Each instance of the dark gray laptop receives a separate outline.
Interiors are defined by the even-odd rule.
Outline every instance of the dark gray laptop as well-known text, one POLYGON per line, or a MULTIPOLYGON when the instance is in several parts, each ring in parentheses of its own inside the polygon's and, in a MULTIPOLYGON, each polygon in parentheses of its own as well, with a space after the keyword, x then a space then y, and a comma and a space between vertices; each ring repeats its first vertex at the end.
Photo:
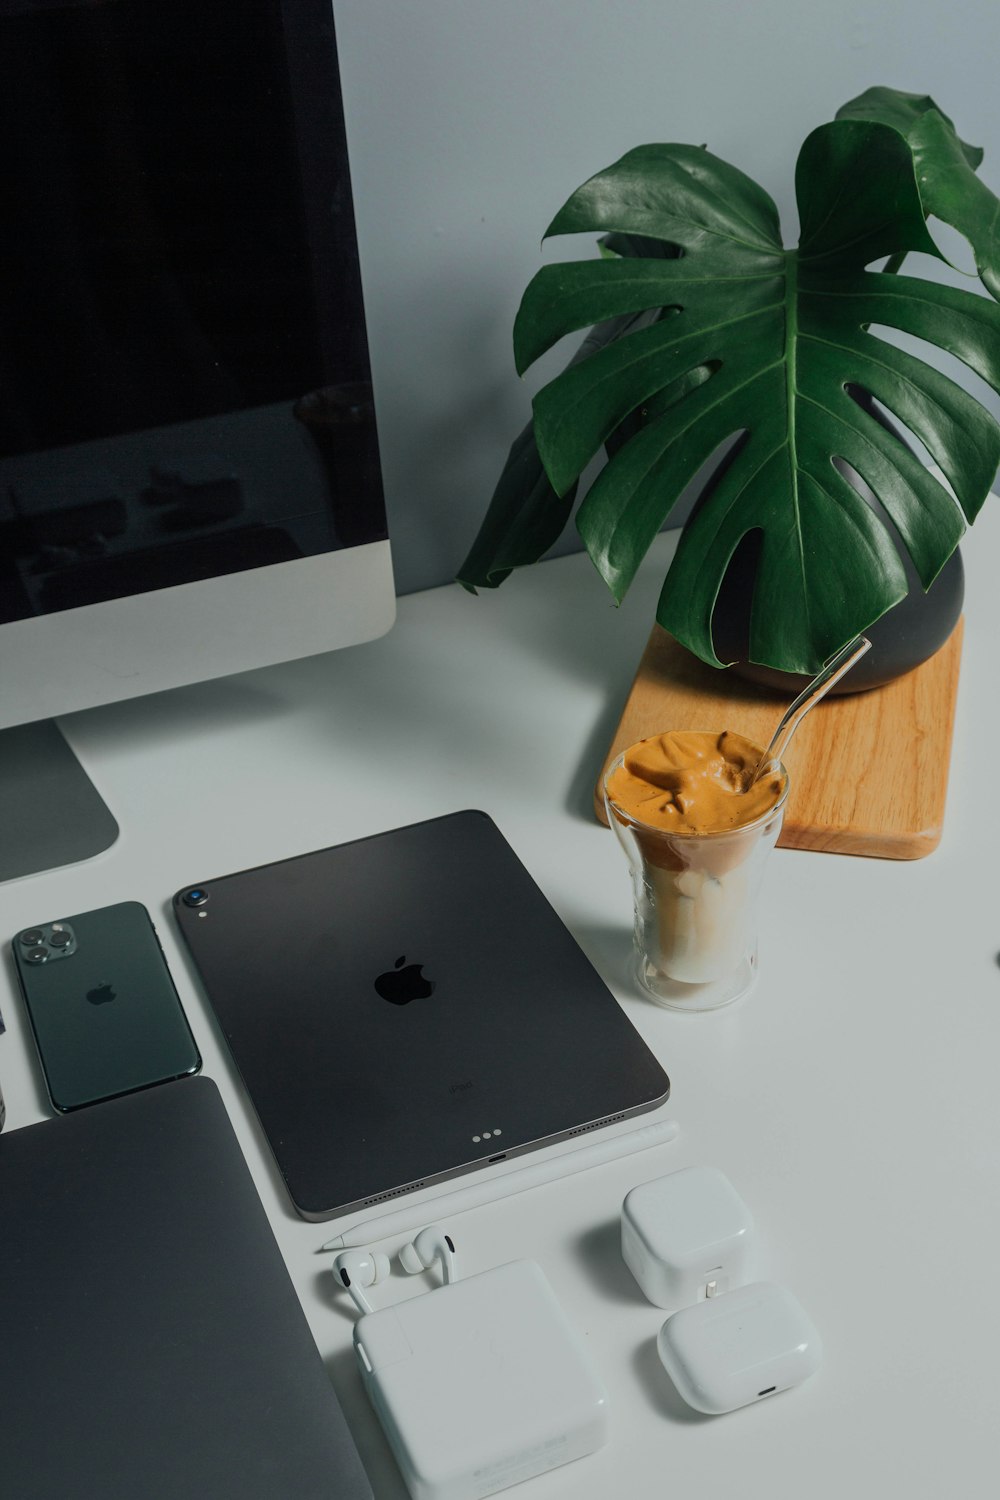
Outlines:
POLYGON ((372 1493, 215 1084, 192 1077, 0 1135, 0 1490, 12 1500, 358 1500, 372 1493))
POLYGON ((495 824, 481 811, 467 810, 190 887, 175 897, 175 913, 296 1208, 305 1218, 321 1219, 395 1199, 403 1193, 611 1123, 662 1104, 669 1094, 668 1077, 495 824))

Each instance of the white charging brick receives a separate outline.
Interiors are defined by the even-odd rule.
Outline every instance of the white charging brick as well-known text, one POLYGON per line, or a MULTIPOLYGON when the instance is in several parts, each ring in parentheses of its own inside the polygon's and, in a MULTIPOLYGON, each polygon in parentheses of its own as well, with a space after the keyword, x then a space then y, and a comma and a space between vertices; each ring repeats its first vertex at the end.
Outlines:
POLYGON ((720 1295, 747 1282, 752 1274, 753 1221, 748 1208, 721 1169, 700 1166, 681 1169, 632 1189, 624 1199, 621 1228, 623 1257, 647 1298, 659 1308, 677 1309, 720 1295))
POLYGON ((608 1398, 586 1348, 557 1301, 539 1265, 522 1259, 444 1286, 402 1303, 366 1314, 355 1325, 354 1341, 362 1378, 413 1500, 477 1500, 592 1452, 606 1443, 608 1432, 608 1398))

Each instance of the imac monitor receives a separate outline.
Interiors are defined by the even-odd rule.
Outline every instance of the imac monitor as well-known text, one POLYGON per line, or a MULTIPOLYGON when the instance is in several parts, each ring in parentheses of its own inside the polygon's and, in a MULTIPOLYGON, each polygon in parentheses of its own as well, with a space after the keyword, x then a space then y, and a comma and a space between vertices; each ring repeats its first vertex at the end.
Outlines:
POLYGON ((64 816, 70 804, 88 821, 89 781, 54 805, 51 785, 27 792, 23 779, 69 754, 51 722, 56 715, 367 640, 390 628, 395 610, 331 0, 4 0, 0 7, 0 793, 1 879, 85 857, 110 843, 117 829, 106 809, 89 832, 64 816), (15 823, 25 817, 26 849, 16 851, 15 823))

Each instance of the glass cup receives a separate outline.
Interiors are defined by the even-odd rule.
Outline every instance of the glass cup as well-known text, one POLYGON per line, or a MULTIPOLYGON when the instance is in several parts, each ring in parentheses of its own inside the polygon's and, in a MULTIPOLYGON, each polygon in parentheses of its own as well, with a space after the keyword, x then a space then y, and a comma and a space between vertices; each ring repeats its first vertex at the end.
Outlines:
POLYGON ((780 764, 781 791, 777 801, 764 815, 738 828, 709 833, 673 832, 642 822, 614 803, 608 792, 608 781, 625 759, 622 753, 610 767, 605 778, 604 797, 608 820, 628 858, 634 892, 635 977, 642 988, 661 1006, 698 1012, 723 1006, 749 993, 757 976, 757 903, 765 865, 780 833, 788 790, 788 774, 780 764))

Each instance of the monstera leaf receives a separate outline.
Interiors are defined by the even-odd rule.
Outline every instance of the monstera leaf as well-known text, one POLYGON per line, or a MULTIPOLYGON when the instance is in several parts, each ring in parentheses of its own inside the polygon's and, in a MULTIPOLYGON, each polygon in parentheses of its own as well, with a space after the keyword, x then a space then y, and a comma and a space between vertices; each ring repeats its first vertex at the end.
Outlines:
MULTIPOLYGON (((874 332, 879 325, 901 330, 946 349, 1000 392, 1000 308, 980 293, 866 268, 887 256, 894 265, 910 250, 940 256, 925 220, 929 214, 953 224, 971 241, 985 286, 1000 286, 993 222, 1000 206, 974 175, 979 153, 960 142, 951 123, 928 98, 875 89, 806 138, 795 172, 802 235, 797 250, 783 249, 775 204, 756 183, 706 150, 686 145, 641 146, 582 186, 555 217, 549 235, 601 231, 617 255, 545 267, 528 286, 514 327, 515 356, 522 371, 564 335, 597 323, 626 319, 618 336, 576 362, 535 397, 532 434, 555 506, 564 505, 584 468, 605 444, 611 455, 579 507, 577 525, 588 551, 618 601, 685 487, 714 453, 741 437, 722 476, 684 528, 657 607, 658 621, 704 661, 720 667, 711 634, 712 612, 723 577, 744 536, 756 532, 760 546, 750 626, 750 659, 786 671, 810 672, 904 596, 908 588, 895 541, 843 472, 857 471, 883 506, 927 589, 985 499, 1000 462, 1000 428, 964 388, 874 332), (937 482, 905 443, 851 396, 860 388, 922 441, 954 493, 937 482)), ((468 587, 500 581, 481 544, 459 577, 468 587)), ((525 538, 514 488, 507 487, 503 536, 525 538)), ((493 503, 479 541, 499 519, 493 503)))
POLYGON ((883 88, 874 88, 839 109, 836 119, 869 119, 893 126, 905 136, 913 154, 915 181, 923 212, 952 226, 970 240, 982 281, 994 297, 1000 297, 1000 218, 997 198, 975 174, 983 156, 982 150, 958 139, 951 122, 928 96, 906 94, 883 88))

